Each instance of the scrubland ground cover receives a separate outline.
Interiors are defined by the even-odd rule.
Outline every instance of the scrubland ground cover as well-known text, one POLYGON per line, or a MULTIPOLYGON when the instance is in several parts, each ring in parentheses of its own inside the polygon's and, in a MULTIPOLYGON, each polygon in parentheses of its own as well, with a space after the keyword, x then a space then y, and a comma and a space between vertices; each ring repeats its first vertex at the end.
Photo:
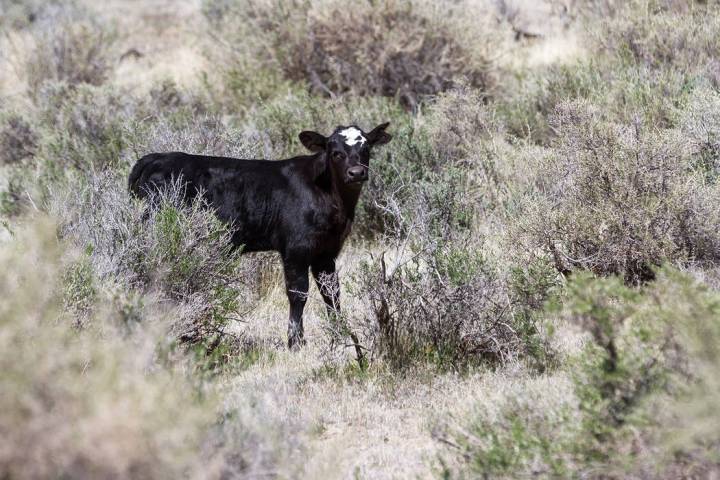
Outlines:
POLYGON ((720 472, 720 381, 720 5, 713 1, 669 0, 592 1, 386 0, 348 4, 334 0, 232 0, 120 2, 0 0, 0 478, 715 478, 720 472), (393 141, 374 155, 351 238, 340 259, 343 315, 329 320, 314 288, 305 314, 308 346, 296 353, 285 350, 286 303, 281 269, 274 254, 239 255, 228 248, 229 232, 200 201, 185 206, 180 183, 147 203, 128 197, 125 178, 135 159, 148 152, 177 150, 245 158, 277 158, 302 153, 297 133, 354 123, 366 128, 390 120, 393 141), (358 366, 347 332, 356 331, 369 361, 358 366))

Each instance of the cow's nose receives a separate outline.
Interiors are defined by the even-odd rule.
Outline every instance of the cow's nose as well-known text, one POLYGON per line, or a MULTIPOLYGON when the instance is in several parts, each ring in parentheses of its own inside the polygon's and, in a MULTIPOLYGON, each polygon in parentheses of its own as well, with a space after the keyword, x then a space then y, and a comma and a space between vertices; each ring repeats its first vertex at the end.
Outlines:
POLYGON ((350 180, 359 180, 363 179, 366 175, 366 171, 365 167, 361 166, 355 166, 348 169, 347 173, 350 180))

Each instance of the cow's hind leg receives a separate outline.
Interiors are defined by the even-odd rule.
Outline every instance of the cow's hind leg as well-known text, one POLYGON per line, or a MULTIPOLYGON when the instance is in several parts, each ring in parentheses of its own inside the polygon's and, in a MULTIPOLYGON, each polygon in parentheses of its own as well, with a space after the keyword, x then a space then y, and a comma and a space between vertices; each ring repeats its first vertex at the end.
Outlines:
POLYGON ((283 261, 286 285, 286 290, 289 302, 288 344, 289 348, 297 348, 305 343, 304 337, 302 315, 307 298, 309 285, 308 272, 309 265, 303 261, 294 261, 286 259, 283 261))
POLYGON ((340 293, 339 278, 337 273, 334 259, 324 259, 313 263, 311 267, 317 286, 325 303, 328 315, 333 323, 340 329, 339 333, 343 335, 348 335, 351 339, 355 348, 357 360, 361 366, 364 366, 364 361, 362 349, 357 336, 342 320, 340 316, 340 293))

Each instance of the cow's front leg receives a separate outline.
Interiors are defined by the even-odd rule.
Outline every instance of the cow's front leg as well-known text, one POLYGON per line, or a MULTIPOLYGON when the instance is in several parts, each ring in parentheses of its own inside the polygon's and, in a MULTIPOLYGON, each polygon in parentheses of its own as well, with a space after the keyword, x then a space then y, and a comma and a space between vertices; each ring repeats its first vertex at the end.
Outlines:
POLYGON ((284 259, 284 269, 286 285, 286 290, 289 302, 288 344, 291 349, 299 347, 305 343, 303 329, 302 317, 305 304, 307 300, 309 284, 308 275, 308 271, 309 265, 303 261, 295 261, 284 259))

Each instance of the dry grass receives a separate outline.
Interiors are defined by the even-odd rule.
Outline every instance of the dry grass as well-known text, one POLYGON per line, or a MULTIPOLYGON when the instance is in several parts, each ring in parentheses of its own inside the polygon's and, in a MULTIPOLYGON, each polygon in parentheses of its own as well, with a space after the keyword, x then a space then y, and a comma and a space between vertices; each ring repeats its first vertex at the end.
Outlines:
MULTIPOLYGON (((234 392, 226 399, 230 405, 247 405, 248 392, 253 392, 251 398, 261 398, 270 407, 263 417, 251 420, 260 423, 257 429, 272 423, 294 428, 286 441, 301 451, 301 457, 286 456, 280 471, 273 471, 283 476, 338 478, 434 478, 427 464, 436 464, 436 458, 444 449, 431 435, 451 412, 461 418, 464 413, 471 411, 475 402, 492 392, 507 388, 507 383, 520 371, 511 369, 495 375, 480 374, 463 377, 451 373, 439 374, 431 370, 408 372, 400 378, 387 371, 374 369, 364 374, 359 373, 352 362, 352 348, 346 349, 345 355, 332 364, 325 361, 323 320, 324 308, 317 292, 312 291, 305 323, 308 348, 296 355, 281 351, 274 353, 271 360, 264 358, 244 372, 228 381, 228 391, 234 392)), ((268 297, 258 309, 267 313, 248 315, 250 323, 242 327, 254 332, 261 332, 273 339, 283 335, 286 319, 277 303, 282 304, 283 293, 279 291, 277 297, 268 297)), ((362 308, 354 300, 349 308, 362 308)))

